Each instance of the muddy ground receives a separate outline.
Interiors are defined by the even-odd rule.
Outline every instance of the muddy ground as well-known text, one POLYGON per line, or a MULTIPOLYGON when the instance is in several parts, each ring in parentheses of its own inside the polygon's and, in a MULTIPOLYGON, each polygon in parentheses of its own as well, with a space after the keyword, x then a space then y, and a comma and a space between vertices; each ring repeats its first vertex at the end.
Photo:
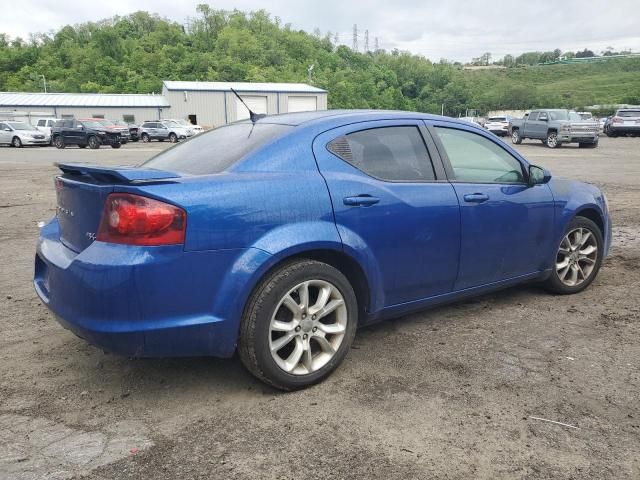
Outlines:
POLYGON ((594 285, 578 296, 552 296, 533 286, 521 287, 386 322, 360 331, 344 364, 326 382, 304 391, 284 395, 254 380, 236 360, 204 359, 135 360, 107 355, 62 329, 37 299, 31 284, 37 223, 54 215, 54 161, 87 161, 108 164, 138 163, 166 145, 128 145, 119 150, 0 149, 0 479, 300 479, 426 479, 545 479, 640 479, 640 138, 602 139, 599 149, 582 151, 571 145, 552 151, 533 141, 518 147, 533 162, 550 168, 554 174, 592 181, 606 190, 615 224, 613 249, 594 285), (569 426, 550 423, 533 417, 564 423, 569 426))

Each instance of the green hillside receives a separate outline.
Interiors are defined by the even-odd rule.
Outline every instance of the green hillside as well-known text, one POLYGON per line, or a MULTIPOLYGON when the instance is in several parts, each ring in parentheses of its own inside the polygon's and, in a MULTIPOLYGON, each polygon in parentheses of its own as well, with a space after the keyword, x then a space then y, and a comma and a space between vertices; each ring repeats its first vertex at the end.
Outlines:
POLYGON ((443 104, 446 114, 455 116, 472 107, 481 110, 530 108, 535 106, 574 107, 595 104, 624 103, 640 103, 640 58, 618 59, 592 64, 517 67, 499 70, 470 71, 446 61, 433 63, 423 57, 400 51, 360 53, 332 43, 332 35, 309 34, 293 28, 263 11, 249 13, 218 11, 200 4, 195 15, 185 26, 146 12, 63 28, 54 34, 36 34, 28 40, 16 39, 0 34, 0 91, 41 91, 44 74, 51 92, 96 92, 141 93, 159 92, 163 79, 274 82, 309 82, 307 67, 314 65, 311 83, 328 89, 330 108, 377 108, 414 110, 439 113, 443 104))

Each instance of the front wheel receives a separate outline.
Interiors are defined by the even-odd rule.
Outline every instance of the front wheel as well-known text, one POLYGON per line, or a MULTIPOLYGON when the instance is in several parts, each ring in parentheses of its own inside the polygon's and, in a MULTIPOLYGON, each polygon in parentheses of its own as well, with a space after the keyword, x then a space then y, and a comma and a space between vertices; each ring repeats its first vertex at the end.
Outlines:
POLYGON ((97 137, 93 136, 90 136, 88 140, 88 144, 89 148, 94 149, 98 149, 100 146, 100 142, 97 137))
POLYGON ((519 132, 519 130, 513 130, 511 135, 511 139, 513 144, 521 144, 522 142, 522 138, 519 132))
POLYGON ((561 143, 558 139, 557 133, 552 131, 553 132, 549 132, 546 139, 546 143, 545 143, 548 148, 553 148, 551 149, 558 148, 561 144, 561 143))
POLYGON ((115 143, 111 144, 111 146, 113 149, 118 149, 120 148, 122 144, 120 143, 115 143))
POLYGON ((355 335, 358 319, 358 305, 353 289, 346 277, 338 270, 327 264, 311 260, 300 260, 286 264, 270 275, 257 287, 248 302, 242 320, 238 350, 241 361, 252 374, 261 380, 277 388, 288 391, 307 387, 324 379, 340 364, 348 352, 355 335))
POLYGON ((546 281, 545 287, 552 292, 562 294, 570 294, 577 293, 585 289, 595 278, 600 268, 603 257, 603 236, 598 226, 592 221, 584 217, 576 217, 570 223, 557 249, 554 267, 549 277, 546 281))
POLYGON ((141 139, 143 143, 149 143, 150 141, 151 140, 149 135, 145 133, 144 132, 141 136, 141 139))
POLYGON ((172 143, 176 143, 178 140, 178 138, 176 134, 175 133, 171 133, 169 136, 169 141, 172 143))
POLYGON ((21 148, 23 146, 20 138, 16 136, 16 137, 13 138, 12 142, 12 146, 17 148, 21 148))

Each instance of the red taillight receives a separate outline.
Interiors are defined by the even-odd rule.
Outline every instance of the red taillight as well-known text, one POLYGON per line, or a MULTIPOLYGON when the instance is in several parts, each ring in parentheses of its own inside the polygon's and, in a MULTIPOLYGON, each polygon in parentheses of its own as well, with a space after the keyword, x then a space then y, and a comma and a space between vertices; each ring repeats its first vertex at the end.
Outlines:
POLYGON ((612 122, 613 123, 622 123, 623 121, 623 119, 619 117, 613 117, 612 122))
POLYGON ((100 225, 97 233, 96 240, 105 242, 149 246, 179 244, 184 243, 186 227, 186 212, 181 208, 156 200, 142 196, 124 193, 112 193, 107 197, 100 225))

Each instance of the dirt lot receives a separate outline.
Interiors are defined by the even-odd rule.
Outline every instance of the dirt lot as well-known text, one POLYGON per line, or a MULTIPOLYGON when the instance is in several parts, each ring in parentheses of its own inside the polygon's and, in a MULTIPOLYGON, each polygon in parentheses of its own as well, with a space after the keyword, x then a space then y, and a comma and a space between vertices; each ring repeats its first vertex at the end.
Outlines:
POLYGON ((86 161, 109 164, 139 163, 164 145, 128 145, 119 150, 0 149, 0 463, 0 479, 152 479, 213 478, 266 479, 333 478, 394 479, 433 478, 542 479, 640 479, 640 138, 602 139, 598 150, 581 150, 569 145, 553 152, 534 141, 518 147, 532 162, 550 168, 554 174, 591 181, 606 189, 615 223, 613 249, 598 278, 587 291, 572 297, 551 296, 533 286, 517 288, 391 321, 360 331, 343 366, 323 384, 299 393, 281 394, 259 383, 245 372, 237 360, 208 359, 134 360, 104 354, 60 327, 36 298, 31 281, 37 222, 54 215, 54 161, 86 161), (565 423, 569 426, 545 422, 534 417, 565 423))

